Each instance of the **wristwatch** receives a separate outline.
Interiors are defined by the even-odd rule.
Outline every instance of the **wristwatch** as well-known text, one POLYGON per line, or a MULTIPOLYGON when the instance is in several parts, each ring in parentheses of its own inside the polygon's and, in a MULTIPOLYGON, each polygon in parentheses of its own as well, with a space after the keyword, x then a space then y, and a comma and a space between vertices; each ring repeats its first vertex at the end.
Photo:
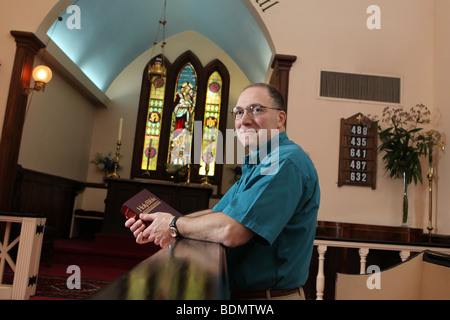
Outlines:
POLYGON ((179 238, 180 236, 180 235, 176 226, 176 223, 179 217, 180 216, 175 216, 177 217, 174 217, 169 226, 169 229, 171 236, 175 238, 179 238))

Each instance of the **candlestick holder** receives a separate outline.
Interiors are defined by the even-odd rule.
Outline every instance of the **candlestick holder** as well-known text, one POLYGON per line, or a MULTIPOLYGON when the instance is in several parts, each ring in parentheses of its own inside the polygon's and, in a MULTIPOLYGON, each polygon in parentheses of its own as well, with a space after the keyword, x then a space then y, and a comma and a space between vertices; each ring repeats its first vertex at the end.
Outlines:
POLYGON ((148 157, 147 166, 147 170, 143 172, 143 176, 147 176, 150 177, 151 175, 149 169, 150 165, 149 163, 149 159, 148 157))
POLYGON ((429 183, 429 214, 427 230, 428 230, 430 238, 432 235, 433 228, 432 221, 432 204, 433 198, 432 194, 433 188, 432 189, 433 181, 433 170, 432 163, 430 163, 430 166, 428 175, 427 175, 429 183))
POLYGON ((190 181, 191 175, 191 166, 189 163, 187 166, 188 170, 187 171, 187 175, 186 184, 190 184, 192 182, 190 181))
POLYGON ((202 182, 201 183, 202 185, 206 185, 211 186, 211 183, 210 185, 208 176, 209 172, 209 165, 207 162, 205 165, 205 174, 203 178, 201 180, 202 182))
POLYGON ((114 171, 106 176, 108 177, 106 178, 120 178, 120 177, 117 172, 118 168, 119 161, 120 157, 121 141, 119 139, 117 142, 115 159, 114 166, 114 171))

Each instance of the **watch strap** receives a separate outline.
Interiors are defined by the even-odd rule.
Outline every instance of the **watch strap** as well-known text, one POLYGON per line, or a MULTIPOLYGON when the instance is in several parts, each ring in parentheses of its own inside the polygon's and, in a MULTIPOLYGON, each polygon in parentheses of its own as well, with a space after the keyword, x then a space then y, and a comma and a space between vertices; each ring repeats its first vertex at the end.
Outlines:
POLYGON ((175 231, 175 235, 173 235, 177 238, 181 237, 180 236, 178 229, 176 225, 177 219, 178 221, 179 216, 175 216, 172 220, 170 224, 169 225, 169 229, 175 231))
POLYGON ((176 226, 177 219, 178 221, 179 216, 175 216, 172 220, 169 226, 170 227, 178 228, 176 226))

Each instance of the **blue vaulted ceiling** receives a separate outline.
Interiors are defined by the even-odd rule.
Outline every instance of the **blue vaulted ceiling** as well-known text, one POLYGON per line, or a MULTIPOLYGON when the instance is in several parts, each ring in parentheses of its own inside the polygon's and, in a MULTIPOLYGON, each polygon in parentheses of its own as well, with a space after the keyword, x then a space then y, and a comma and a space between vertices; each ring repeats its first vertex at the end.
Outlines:
MULTIPOLYGON (((61 15, 64 20, 49 28, 47 33, 53 41, 83 72, 98 88, 105 92, 117 76, 134 60, 153 46, 164 5, 164 0, 77 0, 72 3, 80 8, 80 29, 70 29, 66 27, 67 20, 73 17, 73 13, 64 11, 61 15)), ((273 55, 272 46, 249 9, 248 0, 167 0, 167 15, 166 38, 190 30, 200 33, 212 41, 232 58, 252 82, 264 81, 273 55)))

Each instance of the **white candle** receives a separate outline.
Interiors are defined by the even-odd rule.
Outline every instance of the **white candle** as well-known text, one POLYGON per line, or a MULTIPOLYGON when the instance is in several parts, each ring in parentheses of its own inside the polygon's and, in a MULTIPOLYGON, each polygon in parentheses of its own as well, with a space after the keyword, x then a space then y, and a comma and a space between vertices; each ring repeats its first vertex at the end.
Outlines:
POLYGON ((120 118, 119 126, 118 141, 121 141, 122 135, 122 134, 123 118, 120 118))

